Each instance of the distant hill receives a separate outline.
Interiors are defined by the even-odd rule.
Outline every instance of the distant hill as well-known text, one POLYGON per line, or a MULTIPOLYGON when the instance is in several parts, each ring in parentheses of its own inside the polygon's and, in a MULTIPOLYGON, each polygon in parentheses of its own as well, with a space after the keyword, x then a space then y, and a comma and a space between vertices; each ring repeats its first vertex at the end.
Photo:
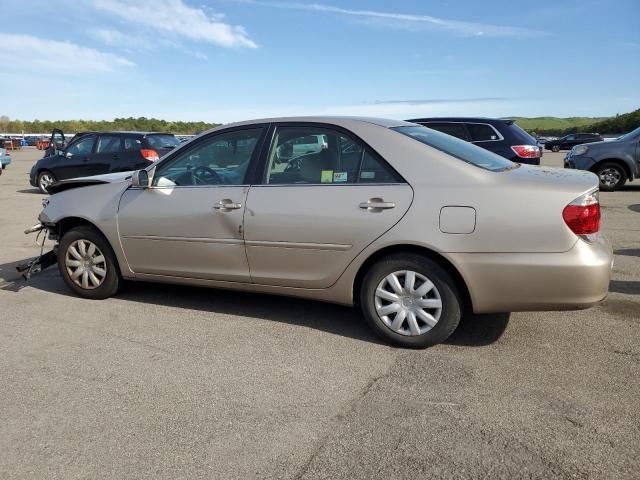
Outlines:
POLYGON ((516 121, 517 124, 522 128, 528 131, 551 130, 556 130, 561 131, 566 129, 589 125, 590 125, 605 119, 608 117, 569 117, 565 118, 553 117, 509 117, 516 121))
POLYGON ((509 117, 515 120, 518 125, 530 133, 537 135, 564 135, 576 132, 596 132, 602 134, 617 134, 626 133, 636 128, 640 127, 640 108, 635 111, 611 117, 570 117, 566 118, 550 117, 509 117))

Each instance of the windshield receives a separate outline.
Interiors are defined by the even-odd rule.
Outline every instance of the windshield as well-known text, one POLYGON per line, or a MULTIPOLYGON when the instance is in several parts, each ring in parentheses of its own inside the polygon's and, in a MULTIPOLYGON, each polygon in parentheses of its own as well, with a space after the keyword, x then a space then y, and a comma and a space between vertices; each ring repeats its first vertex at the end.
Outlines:
POLYGON ((160 149, 173 148, 181 144, 179 141, 173 134, 166 134, 164 135, 150 135, 146 137, 149 144, 152 148, 156 149, 160 149))
POLYGON ((640 136, 640 127, 639 127, 634 130, 618 138, 618 140, 622 140, 623 141, 632 139, 636 137, 636 136, 640 136))
POLYGON ((404 127, 394 127, 391 129, 461 160, 476 166, 492 171, 501 171, 517 167, 517 164, 510 161, 489 151, 460 139, 422 126, 408 126, 404 127))

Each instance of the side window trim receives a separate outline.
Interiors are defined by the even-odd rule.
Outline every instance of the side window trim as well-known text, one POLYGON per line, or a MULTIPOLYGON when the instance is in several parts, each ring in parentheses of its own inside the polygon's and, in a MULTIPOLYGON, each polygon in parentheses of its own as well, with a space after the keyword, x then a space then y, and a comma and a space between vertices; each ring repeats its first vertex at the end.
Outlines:
POLYGON ((353 132, 345 128, 338 125, 326 123, 304 122, 277 122, 269 125, 268 130, 264 138, 259 160, 256 164, 255 172, 253 172, 251 186, 274 187, 294 187, 317 186, 367 186, 376 185, 380 186, 387 185, 407 185, 408 183, 400 173, 381 155, 359 136, 353 132), (268 165, 268 157, 276 137, 278 127, 321 128, 333 130, 348 137, 352 140, 358 143, 363 147, 360 157, 357 181, 353 183, 330 183, 272 184, 266 183, 266 177, 268 165), (383 167, 387 168, 395 174, 401 181, 384 183, 366 182, 359 182, 360 171, 364 161, 364 157, 367 150, 380 162, 383 167))

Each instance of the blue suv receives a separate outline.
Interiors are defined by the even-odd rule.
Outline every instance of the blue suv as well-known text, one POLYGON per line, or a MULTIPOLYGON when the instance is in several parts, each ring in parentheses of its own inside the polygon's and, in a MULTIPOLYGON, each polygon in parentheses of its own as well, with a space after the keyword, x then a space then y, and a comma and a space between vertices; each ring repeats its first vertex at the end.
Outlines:
POLYGON ((515 162, 535 165, 539 165, 542 154, 542 150, 536 139, 515 124, 513 120, 507 119, 497 119, 466 117, 436 117, 432 118, 424 118, 407 120, 473 143, 483 148, 515 162))

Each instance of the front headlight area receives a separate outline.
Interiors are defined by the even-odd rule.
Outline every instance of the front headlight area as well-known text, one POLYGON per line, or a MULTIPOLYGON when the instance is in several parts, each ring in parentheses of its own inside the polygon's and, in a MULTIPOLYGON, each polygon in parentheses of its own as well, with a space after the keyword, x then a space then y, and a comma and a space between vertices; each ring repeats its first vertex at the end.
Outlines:
POLYGON ((588 150, 588 146, 586 145, 578 145, 572 148, 572 156, 582 155, 586 154, 588 150))

